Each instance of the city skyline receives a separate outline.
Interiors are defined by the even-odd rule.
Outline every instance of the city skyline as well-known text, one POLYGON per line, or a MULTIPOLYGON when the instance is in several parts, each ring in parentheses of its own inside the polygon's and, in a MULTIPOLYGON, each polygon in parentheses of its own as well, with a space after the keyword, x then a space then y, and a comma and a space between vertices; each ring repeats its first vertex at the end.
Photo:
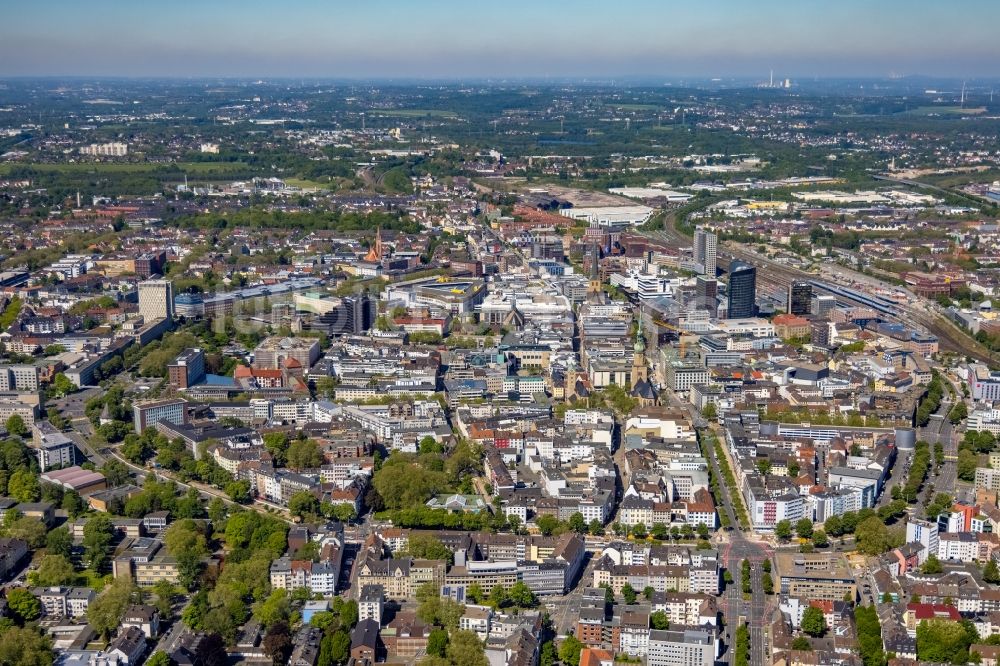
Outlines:
POLYGON ((708 7, 680 7, 638 0, 621 4, 552 2, 539 6, 519 0, 496 6, 468 7, 445 1, 412 4, 391 0, 358 7, 331 6, 311 1, 299 3, 282 17, 261 2, 176 3, 174 12, 112 0, 82 5, 57 0, 41 6, 22 6, 7 15, 0 34, 0 76, 90 76, 411 78, 720 77, 766 77, 771 69, 781 78, 928 75, 966 78, 991 76, 1000 48, 992 33, 1000 7, 977 0, 962 3, 962 8, 926 1, 904 3, 892 0, 873 7, 855 0, 817 7, 777 0, 751 4, 724 2, 708 7))

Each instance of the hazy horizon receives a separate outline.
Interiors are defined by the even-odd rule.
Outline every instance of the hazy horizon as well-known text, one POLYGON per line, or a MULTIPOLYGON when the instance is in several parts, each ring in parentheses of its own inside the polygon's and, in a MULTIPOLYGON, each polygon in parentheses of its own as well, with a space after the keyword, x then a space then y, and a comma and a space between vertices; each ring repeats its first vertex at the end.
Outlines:
POLYGON ((772 0, 750 3, 725 1, 701 8, 638 0, 615 3, 513 0, 499 5, 473 6, 442 0, 411 3, 400 0, 380 0, 349 6, 306 0, 284 6, 253 0, 216 0, 208 4, 182 0, 167 6, 109 0, 85 3, 54 0, 9 10, 0 29, 0 77, 252 78, 297 78, 358 80, 647 79, 766 78, 772 69, 776 78, 883 78, 893 76, 924 76, 938 78, 996 78, 1000 47, 994 31, 1000 19, 1000 2, 968 0, 957 6, 930 0, 867 2, 856 0, 819 4, 772 0))

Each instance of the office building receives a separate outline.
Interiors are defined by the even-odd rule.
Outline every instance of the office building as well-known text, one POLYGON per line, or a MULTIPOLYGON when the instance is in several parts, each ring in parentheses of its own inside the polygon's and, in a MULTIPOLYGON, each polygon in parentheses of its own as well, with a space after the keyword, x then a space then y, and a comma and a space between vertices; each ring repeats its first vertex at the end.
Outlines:
POLYGON ((161 319, 172 319, 174 312, 174 301, 172 284, 169 280, 159 279, 144 280, 138 283, 138 291, 139 311, 146 323, 161 319))
POLYGON ((716 317, 718 314, 718 301, 717 297, 718 285, 716 278, 705 275, 700 275, 696 281, 696 307, 700 310, 705 310, 709 312, 710 317, 716 317))
POLYGON ((810 314, 812 309, 812 285, 806 282, 795 282, 788 288, 788 297, 786 311, 788 314, 801 316, 810 314))
POLYGON ((185 400, 161 400, 157 401, 140 402, 133 405, 134 425, 136 432, 140 434, 148 427, 154 426, 158 422, 163 421, 180 425, 186 424, 187 420, 186 404, 185 400))
MULTIPOLYGON (((302 324, 305 330, 321 331, 329 335, 359 335, 371 329, 377 317, 377 302, 366 294, 356 296, 346 297, 341 299, 333 298, 322 301, 323 310, 312 310, 319 315, 302 324)), ((296 305, 299 310, 303 309, 300 301, 305 302, 296 295, 296 305)))
POLYGON ((706 230, 702 227, 698 227, 695 231, 694 240, 694 259, 696 263, 702 266, 702 273, 713 279, 716 275, 717 263, 717 236, 716 234, 706 230))
POLYGON ((855 599, 857 595, 856 583, 850 566, 843 554, 816 553, 806 554, 802 553, 780 552, 775 556, 780 593, 784 595, 831 601, 840 601, 846 598, 855 599))
POLYGON ((205 359, 204 352, 197 348, 190 348, 185 350, 175 358, 173 362, 168 365, 168 372, 170 387, 177 389, 185 389, 202 381, 205 376, 205 359))
POLYGON ((346 332, 357 335, 370 330, 374 324, 377 316, 377 302, 366 294, 343 298, 343 307, 347 314, 345 325, 346 332))
POLYGON ((38 366, 23 364, 25 365, 16 365, 0 366, 0 391, 5 392, 18 392, 23 393, 39 391, 39 370, 38 366))
POLYGON ((727 318, 734 319, 755 317, 756 313, 756 267, 741 261, 733 261, 730 266, 730 270, 728 290, 728 299, 727 318))
POLYGON ((205 313, 205 306, 203 297, 199 294, 182 293, 177 296, 175 300, 175 313, 178 317, 189 318, 202 317, 205 313))
POLYGON ((821 295, 815 294, 812 296, 811 309, 812 314, 817 318, 824 319, 835 309, 837 305, 835 296, 829 295, 821 295))
POLYGON ((646 659, 647 666, 712 666, 715 662, 718 650, 717 641, 712 631, 707 629, 684 629, 680 630, 650 630, 646 659))
POLYGON ((166 264, 166 254, 163 250, 156 252, 150 252, 141 254, 135 258, 135 271, 138 276, 142 278, 147 279, 155 275, 162 274, 166 264))
POLYGON ((281 369, 288 366, 286 362, 290 360, 297 361, 302 368, 308 369, 317 361, 320 355, 320 346, 317 338, 272 336, 262 341, 254 351, 254 369, 281 369))

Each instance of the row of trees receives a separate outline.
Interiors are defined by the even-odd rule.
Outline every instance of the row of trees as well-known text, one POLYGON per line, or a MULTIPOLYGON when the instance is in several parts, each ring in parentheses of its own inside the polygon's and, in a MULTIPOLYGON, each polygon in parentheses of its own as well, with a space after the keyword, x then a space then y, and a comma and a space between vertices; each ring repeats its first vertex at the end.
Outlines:
POLYGON ((877 612, 874 606, 858 606, 855 610, 855 614, 859 651, 865 666, 885 666, 886 662, 881 633, 881 627, 877 612))
POLYGON ((926 479, 930 469, 931 460, 930 447, 928 443, 924 441, 918 441, 916 444, 909 475, 903 487, 902 494, 902 499, 911 504, 917 501, 921 487, 926 479))
POLYGON ((925 426, 929 421, 930 415, 936 412, 939 408, 943 397, 944 388, 940 374, 934 371, 932 378, 927 387, 927 392, 921 400, 916 411, 915 422, 917 426, 925 426))
POLYGON ((732 662, 733 666, 749 666, 750 660, 750 633, 747 624, 741 624, 737 629, 735 637, 735 644, 733 650, 733 657, 732 662))
POLYGON ((736 480, 724 451, 720 442, 715 436, 709 433, 706 433, 702 436, 709 437, 713 440, 716 460, 721 469, 722 474, 729 492, 729 497, 733 504, 733 508, 742 528, 747 531, 750 526, 749 516, 743 504, 741 495, 737 485, 736 480))

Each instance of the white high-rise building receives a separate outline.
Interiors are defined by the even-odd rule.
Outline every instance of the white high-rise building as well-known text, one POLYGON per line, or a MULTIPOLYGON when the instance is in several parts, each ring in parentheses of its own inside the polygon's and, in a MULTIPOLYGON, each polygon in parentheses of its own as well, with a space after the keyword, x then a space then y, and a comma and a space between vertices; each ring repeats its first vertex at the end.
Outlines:
POLYGON ((172 319, 174 314, 174 306, 172 284, 169 280, 159 279, 145 280, 138 283, 138 293, 139 311, 146 323, 160 319, 172 319))
POLYGON ((906 543, 918 543, 924 546, 924 550, 918 554, 918 563, 923 564, 930 554, 938 555, 939 541, 938 526, 936 522, 917 519, 911 519, 907 522, 906 533, 906 543))
POLYGON ((128 144, 121 142, 110 142, 102 144, 91 144, 88 146, 83 146, 79 148, 79 153, 84 155, 97 156, 101 156, 122 157, 128 155, 128 144))
POLYGON ((698 227, 695 231, 694 240, 694 261, 703 267, 703 273, 708 276, 714 278, 716 274, 717 264, 717 236, 714 232, 708 231, 702 227, 698 227))

